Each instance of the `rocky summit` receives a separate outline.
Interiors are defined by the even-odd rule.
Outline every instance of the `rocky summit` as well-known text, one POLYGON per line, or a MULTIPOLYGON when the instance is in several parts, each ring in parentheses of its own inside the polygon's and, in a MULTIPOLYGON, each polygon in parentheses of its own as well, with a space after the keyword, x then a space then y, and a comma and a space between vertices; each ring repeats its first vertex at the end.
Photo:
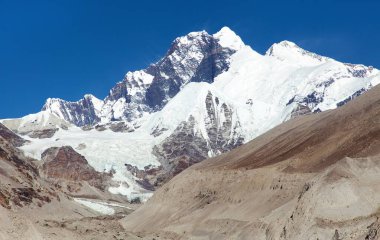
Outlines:
POLYGON ((56 115, 78 126, 91 125, 95 124, 101 121, 104 122, 122 120, 133 121, 141 117, 145 114, 155 112, 160 110, 187 84, 191 82, 206 82, 210 83, 214 82, 215 77, 229 69, 230 59, 231 55, 244 46, 243 42, 229 28, 224 28, 215 35, 211 35, 204 31, 200 32, 192 32, 185 36, 175 39, 164 57, 156 63, 151 65, 146 69, 133 72, 128 72, 123 80, 115 85, 110 91, 108 96, 102 101, 91 95, 87 95, 82 99, 77 102, 69 102, 59 99, 48 99, 44 105, 43 109, 56 115), (225 38, 232 38, 233 44, 225 44, 225 38))

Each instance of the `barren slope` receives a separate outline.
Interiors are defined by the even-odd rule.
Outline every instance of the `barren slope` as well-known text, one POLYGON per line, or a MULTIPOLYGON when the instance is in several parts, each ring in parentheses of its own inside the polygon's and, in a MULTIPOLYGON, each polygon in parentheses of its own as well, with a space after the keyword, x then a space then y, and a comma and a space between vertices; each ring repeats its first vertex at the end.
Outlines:
POLYGON ((380 88, 376 87, 367 93, 339 109, 297 118, 279 126, 241 147, 228 153, 195 165, 182 173, 165 185, 142 207, 122 221, 127 230, 139 232, 143 235, 152 232, 175 232, 179 238, 204 239, 377 239, 379 230, 380 188, 378 183, 380 179, 380 135, 380 88))
MULTIPOLYGON (((79 178, 75 179, 75 183, 84 187, 79 191, 73 192, 68 195, 61 185, 66 183, 62 176, 66 175, 66 179, 73 176, 69 167, 61 168, 61 175, 49 175, 49 180, 39 173, 38 164, 32 159, 25 157, 21 151, 15 148, 25 141, 4 126, 0 124, 0 240, 26 239, 24 240, 48 239, 111 239, 120 232, 120 239, 133 236, 125 232, 117 220, 133 209, 123 205, 123 198, 105 193, 94 187, 87 185, 79 178), (116 215, 104 217, 94 210, 96 206, 113 210, 116 215), (70 195, 81 195, 99 199, 101 200, 87 199, 74 200, 70 195), (86 207, 84 202, 95 207, 86 207), (82 237, 85 232, 87 237, 82 237)), ((86 159, 81 159, 83 163, 81 167, 87 170, 76 173, 86 180, 97 179, 88 174, 99 174, 85 164, 86 159)), ((72 154, 65 158, 61 154, 59 159, 67 161, 67 165, 79 166, 72 154)), ((56 170, 53 165, 59 160, 53 159, 45 166, 45 170, 56 170)), ((75 171, 80 171, 79 167, 75 171)))

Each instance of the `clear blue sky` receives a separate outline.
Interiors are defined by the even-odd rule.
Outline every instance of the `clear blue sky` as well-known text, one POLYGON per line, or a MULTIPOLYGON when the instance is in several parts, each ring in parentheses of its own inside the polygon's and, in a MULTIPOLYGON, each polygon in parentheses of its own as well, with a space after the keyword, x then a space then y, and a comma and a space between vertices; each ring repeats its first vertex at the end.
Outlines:
POLYGON ((360 63, 380 68, 380 1, 372 0, 277 0, 246 1, 204 0, 180 1, 150 0, 23 0, 0 0, 0 118, 17 117, 40 110, 46 98, 57 97, 69 100, 78 100, 86 93, 91 93, 100 98, 104 98, 112 86, 122 79, 127 70, 136 70, 144 68, 164 55, 174 38, 190 32, 204 29, 212 34, 225 25, 230 27, 258 52, 264 53, 271 44, 285 39, 295 42, 304 48, 345 62, 360 63))

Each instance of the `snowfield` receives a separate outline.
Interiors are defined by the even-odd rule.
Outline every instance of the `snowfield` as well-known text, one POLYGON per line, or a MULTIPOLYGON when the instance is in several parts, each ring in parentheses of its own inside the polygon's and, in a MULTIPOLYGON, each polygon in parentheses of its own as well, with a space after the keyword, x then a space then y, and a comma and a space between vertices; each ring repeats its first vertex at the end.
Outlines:
POLYGON ((127 163, 136 166, 141 169, 148 165, 159 166, 160 164, 152 154, 152 148, 159 140, 152 137, 148 131, 141 130, 131 133, 117 133, 107 130, 100 132, 96 130, 84 131, 76 126, 72 126, 67 130, 59 129, 52 138, 39 139, 31 138, 27 136, 24 138, 32 142, 19 148, 24 151, 26 155, 39 160, 41 159, 41 154, 47 149, 51 147, 72 146, 75 150, 86 158, 91 166, 100 172, 108 172, 114 169, 115 173, 113 179, 120 183, 119 187, 113 187, 109 188, 110 193, 126 195, 131 199, 138 197, 144 200, 150 197, 152 193, 139 187, 135 182, 131 173, 126 170, 125 165, 127 163))

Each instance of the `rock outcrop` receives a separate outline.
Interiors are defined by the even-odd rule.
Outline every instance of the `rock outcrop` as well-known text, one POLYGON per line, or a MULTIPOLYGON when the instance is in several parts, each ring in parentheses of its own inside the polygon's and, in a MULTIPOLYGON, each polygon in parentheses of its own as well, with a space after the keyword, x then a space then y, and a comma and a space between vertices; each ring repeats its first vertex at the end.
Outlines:
MULTIPOLYGON (((66 181, 69 183, 75 183, 79 184, 82 182, 88 182, 92 186, 96 187, 104 191, 109 184, 112 174, 110 173, 103 173, 97 172, 94 168, 90 166, 85 158, 74 150, 71 146, 65 146, 63 147, 56 147, 50 148, 44 151, 41 157, 43 162, 41 168, 43 173, 45 177, 51 180, 59 182, 66 181)), ((72 188, 68 190, 72 190, 72 188)))
POLYGON ((2 124, 0 122, 0 137, 2 137, 3 138, 14 146, 17 147, 19 147, 28 142, 24 139, 13 132, 2 124))
POLYGON ((24 143, 23 140, 2 125, 0 125, 1 129, 0 144, 0 206, 7 209, 20 208, 31 205, 40 207, 45 204, 55 199, 59 198, 57 193, 47 184, 43 181, 39 174, 37 167, 32 160, 25 157, 16 147, 17 146, 24 143))

